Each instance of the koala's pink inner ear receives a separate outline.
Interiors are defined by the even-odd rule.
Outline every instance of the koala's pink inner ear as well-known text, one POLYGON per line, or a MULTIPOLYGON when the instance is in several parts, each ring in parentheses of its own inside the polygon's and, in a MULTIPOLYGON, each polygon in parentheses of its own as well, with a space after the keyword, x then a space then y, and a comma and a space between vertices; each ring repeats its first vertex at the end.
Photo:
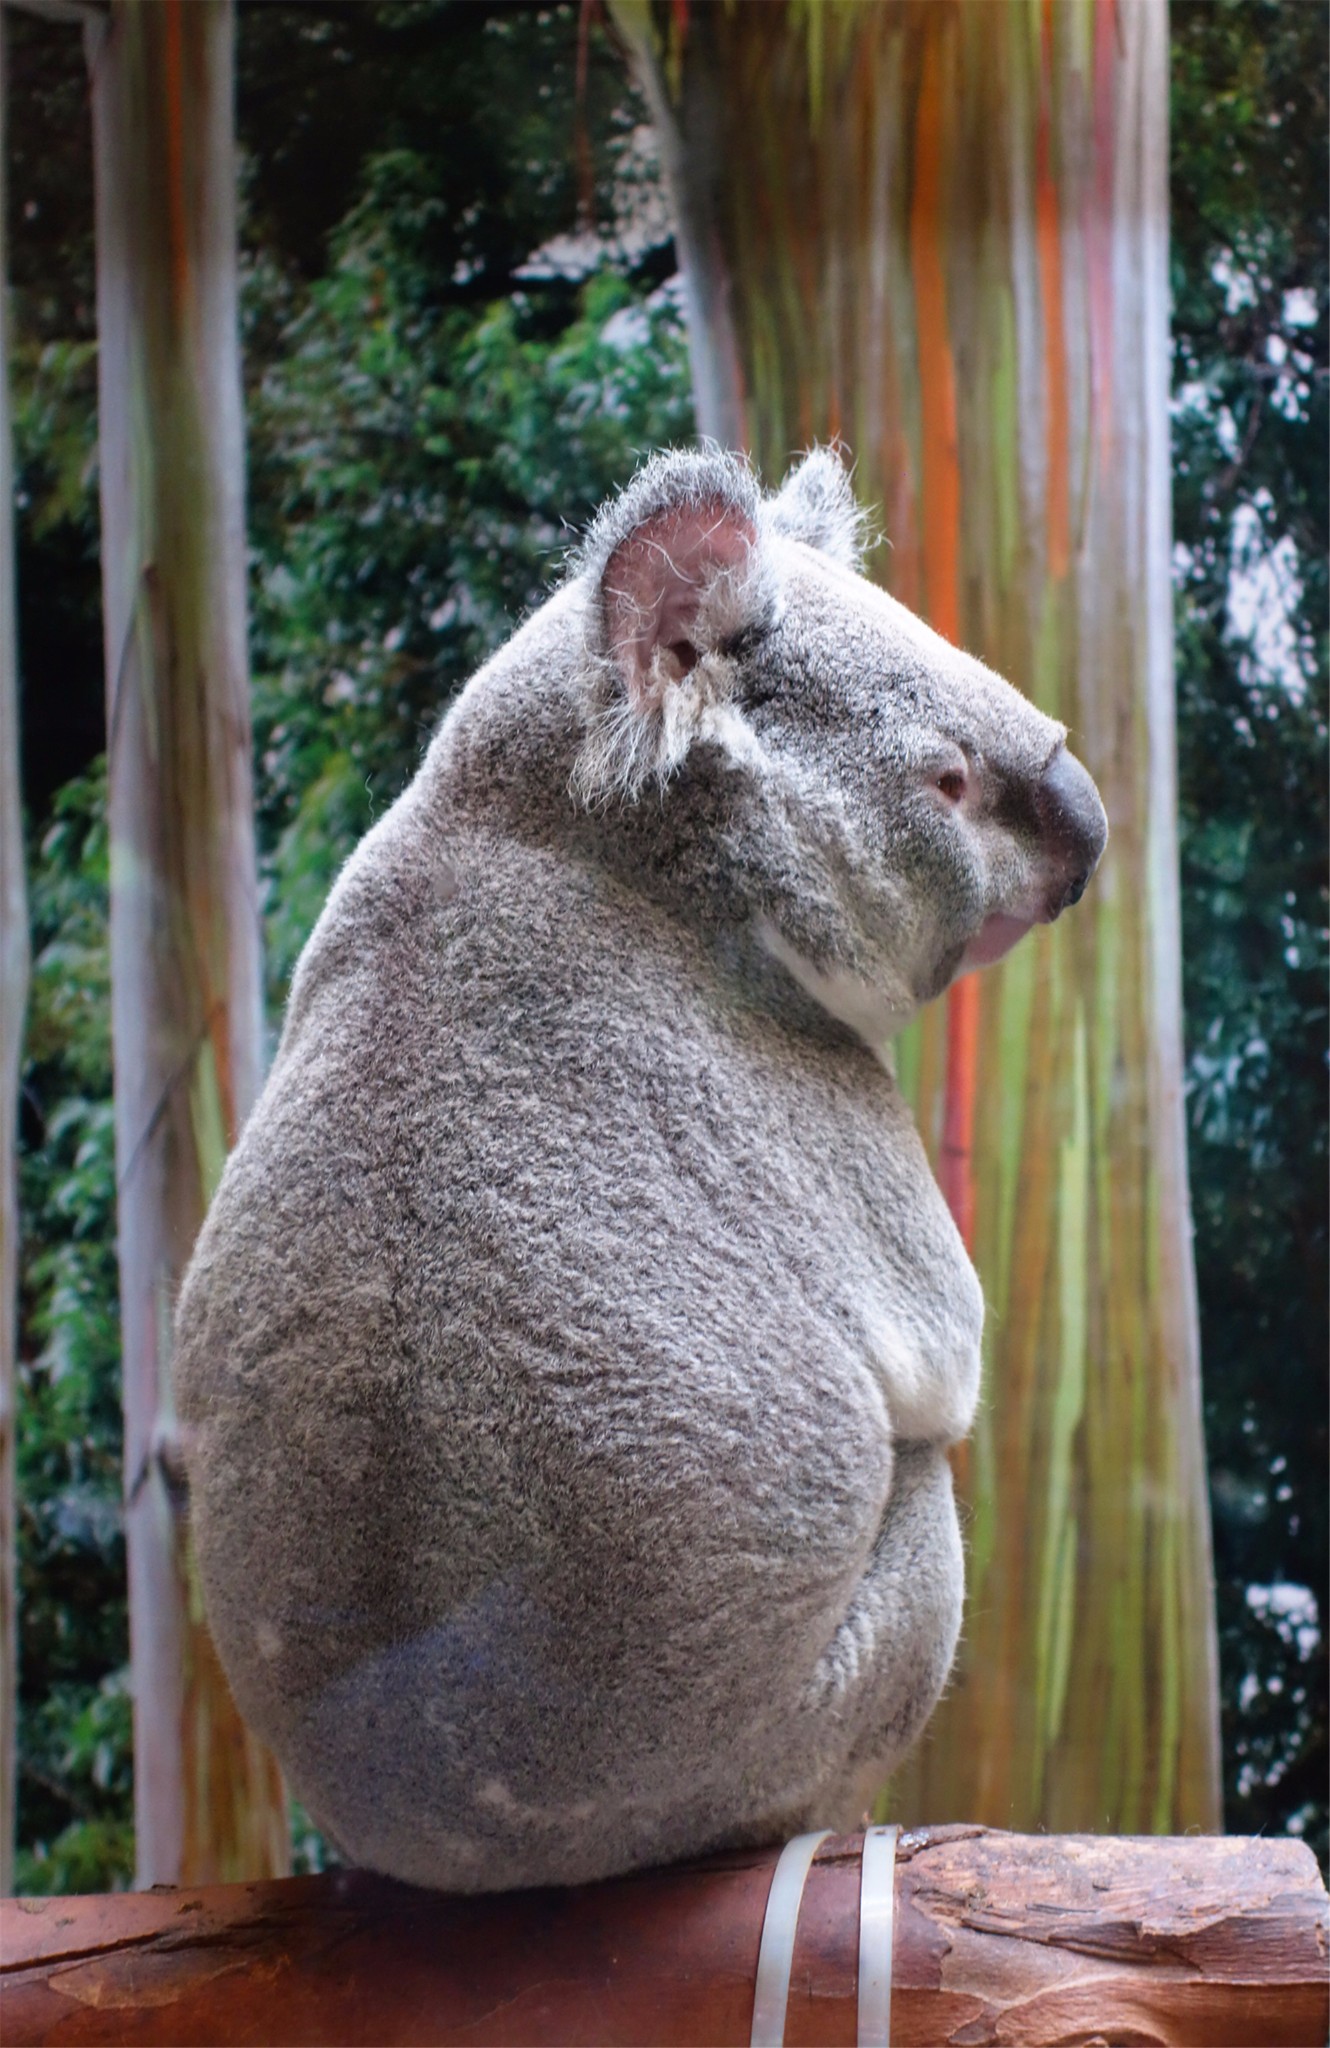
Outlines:
POLYGON ((736 506, 718 498, 666 508, 643 521, 611 554, 603 576, 602 589, 607 642, 634 709, 645 713, 658 707, 669 685, 688 673, 719 636, 708 630, 708 604, 720 578, 744 572, 757 537, 753 522, 736 506))

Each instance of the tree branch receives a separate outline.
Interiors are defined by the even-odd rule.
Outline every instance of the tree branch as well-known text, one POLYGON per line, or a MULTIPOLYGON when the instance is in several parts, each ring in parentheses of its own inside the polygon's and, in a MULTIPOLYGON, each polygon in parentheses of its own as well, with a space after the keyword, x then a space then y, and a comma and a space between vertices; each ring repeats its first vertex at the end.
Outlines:
MULTIPOLYGON (((745 2043, 750 2039, 758 1945, 777 1851, 773 1847, 572 1890, 461 1897, 424 1893, 357 1871, 255 1885, 7 1903, 3 1909, 5 2039, 9 2048, 40 2041, 436 2043, 745 2043)), ((900 2042, 1145 2040, 1269 2048, 1326 2039, 1325 1891, 1309 1848, 1291 1841, 1232 1838, 1027 1837, 962 1826, 902 1834, 896 1859, 891 2021, 900 2042)), ((826 2043, 856 2038, 862 1836, 824 1841, 806 1882, 795 1939, 784 2039, 826 2043)))

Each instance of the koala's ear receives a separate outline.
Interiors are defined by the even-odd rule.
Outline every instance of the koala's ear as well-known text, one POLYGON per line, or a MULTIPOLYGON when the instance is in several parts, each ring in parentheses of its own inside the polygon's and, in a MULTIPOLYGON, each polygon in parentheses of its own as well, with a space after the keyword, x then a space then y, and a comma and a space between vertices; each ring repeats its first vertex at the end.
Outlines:
POLYGON ((866 539, 866 519, 853 494, 851 480, 838 454, 832 449, 814 448, 789 475, 770 507, 770 520, 776 531, 821 550, 846 567, 859 569, 866 539))
POLYGON ((735 459, 716 452, 657 457, 602 516, 600 591, 605 650, 619 675, 632 710, 646 715, 659 710, 667 690, 754 618, 763 605, 760 594, 758 492, 749 472, 735 459))
POLYGON ((768 623, 779 609, 760 491, 748 466, 736 456, 713 448, 657 455, 598 516, 576 565, 593 585, 587 731, 570 781, 574 797, 591 804, 615 795, 633 800, 650 779, 664 785, 700 734, 711 729, 733 686, 729 644, 739 635, 768 623))
POLYGON ((708 500, 662 511, 642 523, 611 555, 603 577, 602 594, 607 645, 635 711, 657 710, 669 685, 682 679, 738 625, 733 613, 744 610, 742 600, 733 601, 746 580, 757 538, 755 528, 740 508, 724 501, 708 500))

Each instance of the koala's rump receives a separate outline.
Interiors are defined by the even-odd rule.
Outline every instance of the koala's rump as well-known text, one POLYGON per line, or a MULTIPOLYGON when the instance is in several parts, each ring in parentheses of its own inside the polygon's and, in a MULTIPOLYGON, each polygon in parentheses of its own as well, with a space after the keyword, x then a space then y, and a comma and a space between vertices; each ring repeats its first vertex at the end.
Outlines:
POLYGON ((319 1817, 362 1859, 434 1882, 487 1883, 517 1834, 562 1813, 602 1839, 613 1808, 618 1845, 606 1866, 671 1853, 700 1845, 680 1787, 734 1840, 740 1814, 775 1810, 818 1745, 806 1688, 883 1525, 891 1490, 891 1420, 840 1277, 872 1230, 853 1171, 842 1197, 815 1152, 832 1102, 818 1057, 778 1056, 681 933, 634 928, 649 909, 608 902, 596 877, 530 872, 531 856, 488 847, 446 903, 397 888, 387 922, 381 880, 345 894, 300 1021, 228 1172, 181 1306, 178 1375, 208 1611, 239 1698, 319 1817), (432 1845, 418 1868, 399 1847, 412 1832, 432 1845))

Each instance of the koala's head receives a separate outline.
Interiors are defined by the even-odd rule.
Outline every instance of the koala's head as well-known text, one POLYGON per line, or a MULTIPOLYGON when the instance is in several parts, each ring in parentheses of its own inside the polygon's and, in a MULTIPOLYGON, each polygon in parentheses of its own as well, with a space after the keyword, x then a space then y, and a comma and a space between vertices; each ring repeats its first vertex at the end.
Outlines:
POLYGON ((827 1006, 875 1040, 960 972, 997 959, 1034 924, 1050 921, 1081 896, 1106 842, 1106 819, 1091 778, 1065 747, 1066 733, 1003 680, 947 642, 857 572, 862 524, 843 465, 828 451, 813 452, 768 499, 739 459, 710 450, 657 456, 599 516, 578 562, 589 589, 584 706, 571 790, 612 835, 646 812, 680 870, 680 887, 721 885, 762 931, 769 949, 827 1006))

